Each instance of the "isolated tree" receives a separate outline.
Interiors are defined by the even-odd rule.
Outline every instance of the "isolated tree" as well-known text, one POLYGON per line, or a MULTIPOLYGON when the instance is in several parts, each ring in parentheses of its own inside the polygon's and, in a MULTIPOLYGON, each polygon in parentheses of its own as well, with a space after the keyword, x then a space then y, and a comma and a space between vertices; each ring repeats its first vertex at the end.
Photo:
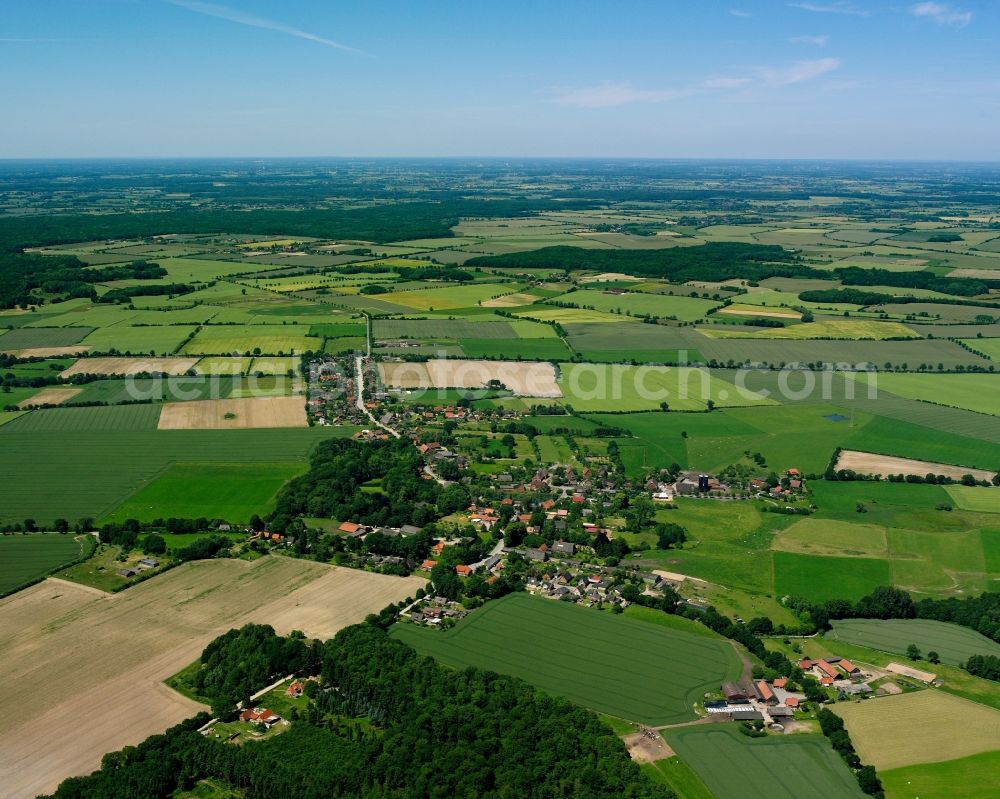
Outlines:
POLYGON ((939 653, 931 649, 927 654, 927 658, 930 663, 936 664, 940 663, 940 658, 939 653))
POLYGON ((919 649, 916 644, 911 643, 906 650, 906 655, 908 659, 913 660, 921 660, 921 653, 919 649))

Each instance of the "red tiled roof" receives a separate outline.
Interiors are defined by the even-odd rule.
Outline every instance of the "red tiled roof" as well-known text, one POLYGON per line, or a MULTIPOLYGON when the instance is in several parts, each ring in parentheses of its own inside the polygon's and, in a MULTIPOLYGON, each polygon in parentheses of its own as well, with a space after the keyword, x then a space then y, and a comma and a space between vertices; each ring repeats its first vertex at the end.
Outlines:
POLYGON ((786 697, 785 704, 788 707, 793 708, 797 708, 799 705, 799 699, 794 696, 786 697))
POLYGON ((815 667, 831 678, 835 678, 839 676, 839 674, 833 666, 824 660, 820 659, 814 663, 815 667))

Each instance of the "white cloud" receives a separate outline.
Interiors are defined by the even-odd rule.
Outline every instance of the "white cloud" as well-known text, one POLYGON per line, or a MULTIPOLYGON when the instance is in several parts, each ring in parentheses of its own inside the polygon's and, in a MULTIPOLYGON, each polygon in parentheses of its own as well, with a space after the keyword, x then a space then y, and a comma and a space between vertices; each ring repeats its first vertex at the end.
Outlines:
POLYGON ((742 88, 753 82, 752 79, 747 77, 719 77, 705 80, 702 84, 703 88, 721 90, 742 88))
POLYGON ((170 4, 187 9, 194 12, 248 26, 277 32, 292 36, 340 50, 357 53, 362 52, 349 46, 270 19, 251 15, 227 6, 193 0, 164 0, 170 4))
POLYGON ((558 103, 584 108, 604 108, 636 103, 658 103, 690 96, 692 90, 662 89, 642 89, 625 82, 604 81, 596 85, 564 92, 557 97, 558 103))
POLYGON ((825 46, 830 40, 830 35, 801 35, 799 36, 795 36, 790 39, 791 43, 809 44, 821 47, 825 46))
POLYGON ((973 14, 969 11, 963 11, 947 4, 932 2, 921 2, 911 7, 911 13, 918 17, 929 18, 941 25, 953 25, 961 27, 967 25, 971 22, 973 14))
POLYGON ((754 70, 755 73, 764 84, 772 88, 782 87, 811 80, 837 69, 840 65, 840 60, 833 58, 796 62, 789 66, 777 68, 773 67, 759 67, 754 70))
POLYGON ((872 12, 845 0, 835 0, 832 2, 823 3, 811 2, 811 0, 801 0, 801 1, 788 3, 788 6, 817 13, 827 13, 860 16, 870 16, 872 12))
POLYGON ((732 91, 752 88, 756 86, 775 89, 811 80, 836 70, 841 62, 833 57, 809 61, 799 61, 785 67, 762 66, 751 68, 746 75, 720 76, 706 79, 697 84, 680 88, 641 88, 627 82, 604 81, 589 87, 563 90, 557 94, 555 99, 559 104, 591 109, 616 107, 631 104, 655 104, 684 98, 710 91, 732 91))
POLYGON ((730 15, 741 18, 749 18, 753 16, 750 12, 740 9, 734 9, 729 10, 730 15))

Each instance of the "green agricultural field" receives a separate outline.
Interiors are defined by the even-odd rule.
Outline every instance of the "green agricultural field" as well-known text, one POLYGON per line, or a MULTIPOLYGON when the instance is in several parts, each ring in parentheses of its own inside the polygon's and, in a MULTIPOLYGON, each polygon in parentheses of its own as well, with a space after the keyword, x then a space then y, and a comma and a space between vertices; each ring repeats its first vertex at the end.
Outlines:
POLYGON ((541 360, 561 361, 572 355, 562 340, 555 338, 520 338, 512 340, 482 339, 465 338, 460 341, 461 347, 466 356, 473 358, 541 360))
POLYGON ((916 644, 925 657, 930 650, 937 652, 942 662, 951 665, 959 665, 973 655, 991 655, 1000 656, 1000 644, 969 628, 954 624, 924 619, 897 619, 889 620, 867 619, 846 619, 831 622, 833 629, 826 634, 827 638, 905 656, 909 644, 916 644))
MULTIPOLYGON (((483 319, 378 319, 373 321, 373 335, 376 341, 403 339, 457 339, 466 337, 505 340, 517 338, 518 334, 509 322, 498 317, 491 316, 483 319)), ((535 327, 544 328, 554 335, 551 327, 535 323, 535 327)))
POLYGON ((175 352, 197 328, 193 326, 174 325, 168 326, 132 326, 117 325, 96 330, 80 342, 89 347, 92 353, 109 353, 113 351, 122 354, 145 354, 168 355, 175 352))
POLYGON ((518 311, 517 315, 523 318, 528 318, 546 322, 556 322, 560 324, 619 324, 623 321, 621 316, 600 311, 593 311, 585 309, 569 308, 541 305, 535 305, 518 311))
MULTIPOLYGON (((624 428, 632 432, 634 439, 619 439, 619 447, 638 448, 645 456, 647 466, 665 468, 674 463, 687 467, 715 472, 742 459, 746 451, 759 452, 766 457, 767 470, 781 471, 794 467, 807 474, 823 472, 835 450, 854 430, 848 422, 834 420, 839 409, 828 406, 802 405, 798 406, 764 406, 748 408, 724 408, 708 414, 654 412, 622 414, 595 414, 589 417, 604 425, 624 428), (812 443, 807 449, 801 445, 805 437, 812 443)), ((871 417, 861 413, 856 415, 856 424, 866 424, 871 417)), ((635 470, 628 473, 633 476, 641 476, 641 460, 635 470)))
MULTIPOLYGON (((932 429, 898 419, 877 417, 843 441, 842 448, 928 461, 990 470, 995 469, 1000 462, 1000 443, 959 435, 946 430, 932 429)), ((877 402, 873 407, 877 410, 877 402)))
POLYGON ((700 777, 716 799, 861 799, 865 797, 852 773, 823 736, 814 734, 770 735, 761 739, 751 739, 740 734, 734 725, 714 724, 666 731, 665 737, 671 748, 700 777))
MULTIPOLYGON (((16 522, 32 517, 45 524, 59 517, 74 521, 82 517, 101 518, 158 476, 165 468, 176 462, 282 464, 305 460, 314 445, 325 438, 351 435, 357 429, 349 426, 262 430, 179 430, 83 428, 69 429, 62 427, 16 429, 20 425, 50 411, 35 411, 0 428, 0 481, 5 487, 4 501, 0 507, 0 523, 16 522)), ((155 406, 122 406, 118 408, 61 409, 50 413, 67 414, 77 411, 109 411, 142 409, 155 406)))
POLYGON ((289 371, 297 373, 300 367, 300 359, 293 357, 255 357, 248 370, 248 374, 275 375, 287 375, 289 371))
POLYGON ((1000 490, 993 488, 971 487, 955 485, 944 488, 959 509, 983 513, 1000 513, 1000 490))
POLYGON ((559 695, 603 713, 648 724, 668 724, 695 718, 693 705, 705 690, 715 689, 720 681, 737 677, 741 666, 733 648, 727 642, 693 635, 632 619, 515 593, 484 606, 446 633, 401 623, 393 627, 390 634, 420 651, 456 668, 474 666, 518 676, 552 694, 559 695))
POLYGON ((0 597, 52 572, 72 561, 84 557, 94 548, 95 542, 92 536, 78 536, 54 533, 0 535, 0 597))
POLYGON ((879 776, 885 789, 887 799, 995 799, 997 786, 996 780, 1000 770, 1000 750, 948 761, 929 763, 880 771, 879 776))
POLYGON ((857 751, 863 762, 873 764, 879 771, 933 762, 953 760, 1000 749, 1000 711, 935 689, 930 689, 860 702, 838 702, 830 708, 842 717, 857 751))
POLYGON ((665 401, 672 410, 704 410, 709 399, 718 407, 772 405, 776 402, 751 392, 740 392, 736 386, 712 375, 709 371, 690 368, 562 363, 560 367, 559 383, 566 403, 578 411, 642 411, 656 409, 665 401))
POLYGON ((1000 361, 1000 338, 965 339, 961 342, 972 349, 982 353, 992 361, 1000 361))
POLYGON ((182 354, 203 355, 250 354, 279 355, 286 354, 297 354, 308 351, 319 351, 322 346, 322 339, 307 335, 307 328, 302 328, 301 332, 296 331, 295 326, 277 325, 253 325, 241 326, 219 325, 202 328, 181 350, 182 354))
POLYGON ((886 391, 904 398, 969 410, 985 414, 1000 415, 1000 374, 930 374, 908 373, 881 373, 873 375, 856 372, 852 377, 866 384, 874 381, 879 391, 886 391))
POLYGON ((155 430, 159 418, 160 406, 151 404, 137 404, 116 406, 70 407, 35 410, 17 419, 5 426, 4 434, 10 434, 95 432, 100 431, 114 432, 148 430, 155 430))
POLYGON ((37 348, 48 348, 69 346, 78 344, 90 334, 93 329, 88 327, 23 327, 18 329, 0 333, 0 350, 4 351, 37 348))
POLYGON ((921 338, 918 333, 898 322, 866 320, 831 320, 807 323, 778 328, 764 328, 760 330, 740 329, 721 327, 699 328, 699 332, 711 338, 786 339, 799 340, 812 339, 875 340, 921 338))
POLYGON ((888 560, 883 559, 852 557, 828 557, 785 552, 773 552, 774 592, 780 596, 788 595, 802 597, 817 602, 822 602, 831 599, 843 599, 856 600, 868 594, 875 588, 892 583, 892 574, 888 560))
POLYGON ((305 464, 301 461, 290 463, 174 463, 159 476, 135 493, 108 515, 104 521, 119 522, 132 518, 144 521, 168 517, 223 519, 232 523, 246 523, 255 514, 263 516, 271 510, 277 493, 285 482, 305 470, 305 464))
POLYGON ((246 374, 250 371, 251 357, 226 357, 209 357, 203 358, 195 365, 194 369, 197 373, 205 375, 235 375, 246 374))
POLYGON ((618 317, 619 322, 612 326, 603 322, 591 323, 579 323, 561 322, 571 347, 584 358, 590 361, 656 363, 695 363, 701 361, 701 356, 692 343, 692 338, 696 337, 704 341, 710 340, 684 328, 644 324, 618 317))
POLYGON ((139 378, 98 380, 82 385, 82 392, 69 400, 67 406, 95 402, 113 404, 138 401, 188 401, 206 399, 222 399, 232 396, 234 381, 239 379, 226 375, 206 376, 172 376, 164 378, 139 378))
POLYGON ((390 292, 377 296, 380 301, 421 311, 457 309, 476 306, 482 302, 518 289, 512 284, 473 283, 468 285, 454 286, 429 286, 424 290, 390 292))
POLYGON ((585 289, 569 293, 556 298, 556 302, 566 303, 583 308, 624 315, 675 318, 680 321, 695 321, 703 318, 712 310, 720 306, 722 302, 684 296, 636 293, 617 294, 606 291, 585 289))

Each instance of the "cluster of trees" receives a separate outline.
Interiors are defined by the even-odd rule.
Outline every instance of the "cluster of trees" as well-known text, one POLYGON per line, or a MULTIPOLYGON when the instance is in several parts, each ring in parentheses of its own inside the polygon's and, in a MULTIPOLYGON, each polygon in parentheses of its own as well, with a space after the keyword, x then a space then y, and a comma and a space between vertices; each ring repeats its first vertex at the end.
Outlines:
POLYGON ((698 280, 718 281, 733 279, 761 280, 770 277, 792 277, 814 275, 814 271, 799 262, 798 256, 778 245, 765 245, 734 242, 710 242, 698 248, 673 248, 649 250, 589 250, 567 246, 548 247, 532 251, 474 258, 466 262, 466 266, 487 266, 494 267, 579 269, 584 263, 589 269, 665 279, 675 282, 698 280))
POLYGON ((239 629, 234 629, 213 640, 202 652, 198 669, 190 680, 190 686, 197 695, 211 700, 213 713, 219 718, 230 714, 239 701, 248 704, 250 696, 256 691, 289 674, 311 675, 317 672, 320 664, 320 646, 308 643, 301 632, 293 632, 287 637, 278 636, 270 625, 249 624, 239 629))
MULTIPOLYGON (((821 303, 847 303, 868 306, 895 304, 923 303, 928 302, 927 298, 908 295, 898 295, 890 293, 851 288, 837 288, 833 289, 810 290, 799 294, 799 300, 821 303)), ((939 304, 964 305, 984 307, 996 307, 994 303, 953 298, 937 298, 932 301, 939 304)), ((968 280, 952 280, 948 283, 968 283, 968 280)), ((993 321, 991 316, 984 314, 983 316, 987 323, 993 321)), ((973 296, 970 294, 961 296, 973 296)))
POLYGON ((830 741, 832 747, 845 761, 854 772, 860 787, 864 793, 880 799, 884 797, 883 787, 873 766, 862 764, 841 718, 828 709, 824 708, 818 711, 817 716, 822 732, 830 741))
POLYGON ((293 671, 295 653, 304 654, 304 672, 311 671, 313 655, 321 657, 323 685, 337 689, 319 691, 314 705, 285 733, 248 746, 233 746, 199 735, 197 730, 208 718, 203 714, 139 745, 105 756, 98 772, 64 781, 53 795, 57 799, 109 799, 122 796, 167 797, 190 789, 201 779, 211 779, 251 799, 325 799, 330 796, 351 799, 506 796, 540 799, 583 797, 590 799, 672 799, 674 792, 647 779, 630 759, 623 744, 592 712, 547 696, 520 680, 470 668, 460 671, 449 670, 393 640, 375 626, 366 624, 345 629, 333 640, 314 647, 293 645, 292 658, 268 634, 233 632, 209 646, 212 670, 235 671, 256 654, 248 646, 256 641, 278 657, 259 667, 253 689, 266 686, 268 666, 293 671))
POLYGON ((965 669, 971 674, 979 677, 996 681, 1000 681, 1000 657, 993 655, 974 655, 969 657, 964 665, 965 669))
POLYGON ((979 279, 955 278, 942 277, 932 272, 926 271, 898 272, 877 268, 867 269, 853 266, 835 269, 834 273, 845 286, 885 286, 915 289, 925 289, 958 296, 969 297, 987 293, 989 289, 998 285, 997 281, 987 281, 979 279))
POLYGON ((270 524, 270 530, 282 533, 288 531, 297 517, 332 518, 379 526, 423 525, 468 505, 468 495, 463 487, 455 485, 442 489, 435 481, 422 479, 422 457, 408 439, 359 443, 355 441, 333 439, 321 443, 312 455, 310 469, 307 473, 289 482, 279 494, 270 524), (373 480, 380 480, 380 491, 362 491, 361 485, 373 480))
POLYGON ((129 303, 134 296, 163 296, 167 295, 174 296, 186 294, 196 291, 197 287, 182 283, 172 283, 168 284, 159 284, 113 289, 96 298, 96 302, 103 303, 129 303))
POLYGON ((26 307, 30 304, 39 304, 48 296, 58 296, 62 298, 82 297, 96 299, 97 295, 94 284, 105 281, 131 279, 151 279, 166 276, 166 272, 161 266, 140 261, 97 269, 85 269, 85 264, 74 256, 45 256, 32 253, 13 252, 0 247, 0 308, 26 307))

